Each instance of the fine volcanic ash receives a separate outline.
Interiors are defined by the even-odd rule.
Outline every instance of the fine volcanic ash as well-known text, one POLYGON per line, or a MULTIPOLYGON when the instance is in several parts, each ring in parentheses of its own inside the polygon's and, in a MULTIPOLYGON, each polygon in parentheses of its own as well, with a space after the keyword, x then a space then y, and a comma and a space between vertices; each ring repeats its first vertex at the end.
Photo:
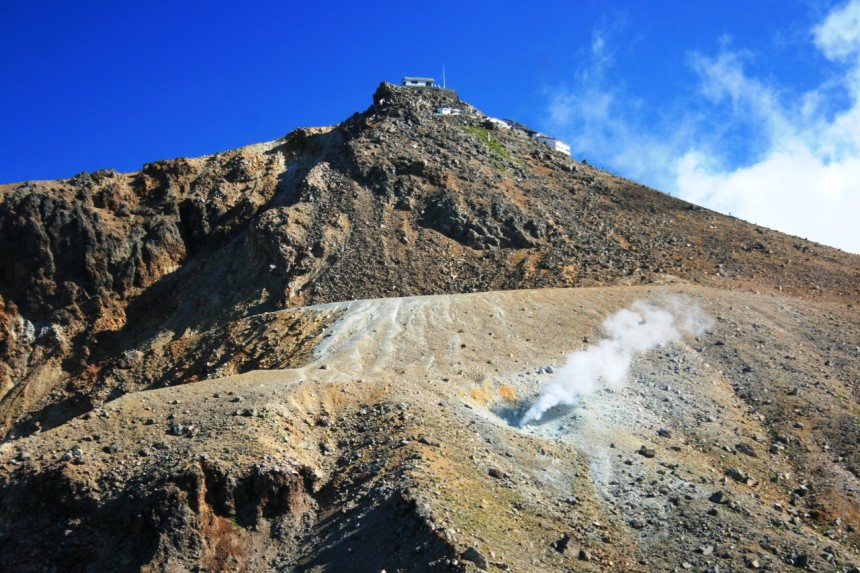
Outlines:
POLYGON ((687 300, 674 299, 661 305, 642 301, 638 301, 606 318, 602 326, 608 337, 584 349, 568 355, 566 363, 544 386, 536 400, 520 420, 520 426, 539 421, 548 410, 559 405, 575 406, 580 398, 602 388, 618 389, 624 386, 633 359, 636 355, 667 344, 687 335, 700 336, 711 327, 712 321, 698 306, 687 300))

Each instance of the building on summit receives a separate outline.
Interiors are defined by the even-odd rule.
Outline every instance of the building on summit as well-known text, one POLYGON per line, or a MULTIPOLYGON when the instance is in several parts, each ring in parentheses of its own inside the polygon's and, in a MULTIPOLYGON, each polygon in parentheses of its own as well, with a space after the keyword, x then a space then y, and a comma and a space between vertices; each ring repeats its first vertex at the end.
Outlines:
POLYGON ((413 77, 406 76, 402 78, 402 86, 413 87, 434 87, 435 80, 433 78, 413 77))

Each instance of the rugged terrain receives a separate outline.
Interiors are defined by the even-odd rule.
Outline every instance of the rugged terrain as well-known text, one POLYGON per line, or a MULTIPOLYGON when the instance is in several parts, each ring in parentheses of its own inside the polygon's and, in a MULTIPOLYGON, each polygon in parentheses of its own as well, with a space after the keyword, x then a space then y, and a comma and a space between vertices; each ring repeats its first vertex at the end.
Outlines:
POLYGON ((860 520, 860 257, 701 209, 553 152, 518 130, 498 129, 451 91, 382 86, 368 109, 331 128, 299 129, 279 140, 211 156, 146 164, 139 173, 95 172, 66 180, 0 185, 0 432, 0 567, 8 571, 122 570, 366 571, 461 570, 726 571, 747 569, 845 571, 857 567, 860 520), (714 320, 711 332, 639 355, 624 390, 601 390, 525 429, 514 423, 567 354, 600 340, 602 319, 637 300, 662 301, 677 298, 696 302, 714 320), (464 115, 436 115, 441 104, 464 109, 464 115))

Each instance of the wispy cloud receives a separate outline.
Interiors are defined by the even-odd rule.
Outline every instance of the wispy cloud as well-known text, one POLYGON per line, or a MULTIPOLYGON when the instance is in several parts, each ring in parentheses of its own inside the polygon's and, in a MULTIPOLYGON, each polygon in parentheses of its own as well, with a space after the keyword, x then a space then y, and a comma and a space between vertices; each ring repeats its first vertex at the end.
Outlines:
MULTIPOLYGON (((592 157, 604 166, 701 205, 783 231, 860 253, 860 233, 856 233, 855 220, 860 210, 860 0, 852 0, 835 9, 810 31, 809 41, 831 64, 837 75, 813 89, 800 94, 783 88, 775 79, 755 77, 748 72, 748 63, 756 55, 733 47, 730 39, 724 39, 717 55, 690 53, 689 63, 698 78, 697 93, 679 93, 677 100, 655 112, 621 87, 607 81, 605 76, 552 92, 548 102, 548 123, 570 141, 578 156, 592 157)), ((600 51, 604 53, 611 38, 601 37, 600 51)))
POLYGON ((617 16, 604 22, 592 31, 589 51, 569 84, 558 86, 547 91, 547 122, 550 132, 564 137, 580 159, 586 159, 621 172, 626 176, 663 188, 671 183, 671 179, 655 172, 651 166, 656 163, 662 164, 673 156, 680 133, 670 135, 667 130, 646 129, 646 125, 655 118, 645 117, 654 110, 632 96, 626 89, 622 78, 612 72, 616 57, 616 38, 626 33, 626 15, 617 16))
POLYGON ((673 181, 669 174, 653 170, 655 165, 664 165, 674 157, 681 142, 689 136, 680 129, 676 132, 668 130, 655 129, 648 125, 645 118, 636 114, 636 108, 643 108, 644 104, 635 101, 621 88, 613 87, 602 81, 577 82, 572 86, 554 90, 549 96, 547 111, 548 131, 561 136, 571 144, 575 156, 618 171, 628 177, 642 181, 662 189, 668 188, 673 181))

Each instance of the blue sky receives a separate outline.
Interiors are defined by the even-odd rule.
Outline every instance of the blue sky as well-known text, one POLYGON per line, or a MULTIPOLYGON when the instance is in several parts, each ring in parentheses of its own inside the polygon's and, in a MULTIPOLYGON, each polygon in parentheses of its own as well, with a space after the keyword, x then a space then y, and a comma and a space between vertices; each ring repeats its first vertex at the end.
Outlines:
POLYGON ((245 1, 48 2, 0 0, 0 182, 58 178, 102 168, 135 171, 148 161, 210 153, 279 137, 297 127, 332 124, 368 107, 379 81, 397 82, 404 75, 440 76, 444 63, 449 87, 487 114, 512 118, 570 141, 574 156, 683 198, 766 226, 860 253, 860 232, 854 222, 860 201, 860 0, 632 1, 546 1, 527 8, 523 2, 339 2, 245 1))

